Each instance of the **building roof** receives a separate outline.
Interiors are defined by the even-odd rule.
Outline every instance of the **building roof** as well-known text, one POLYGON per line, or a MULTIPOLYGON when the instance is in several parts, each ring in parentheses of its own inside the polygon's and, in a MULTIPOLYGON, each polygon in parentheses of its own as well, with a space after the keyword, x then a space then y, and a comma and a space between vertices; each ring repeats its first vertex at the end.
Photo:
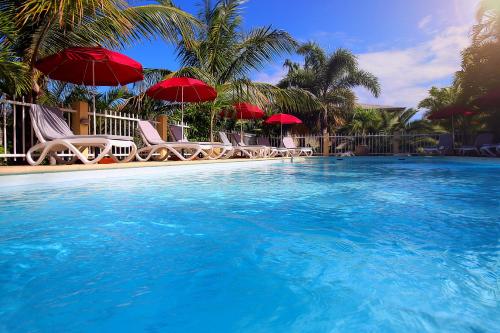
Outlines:
POLYGON ((393 106, 389 106, 372 104, 368 104, 358 103, 357 106, 362 108, 365 109, 374 109, 379 110, 390 111, 394 112, 401 111, 405 110, 405 107, 393 106))

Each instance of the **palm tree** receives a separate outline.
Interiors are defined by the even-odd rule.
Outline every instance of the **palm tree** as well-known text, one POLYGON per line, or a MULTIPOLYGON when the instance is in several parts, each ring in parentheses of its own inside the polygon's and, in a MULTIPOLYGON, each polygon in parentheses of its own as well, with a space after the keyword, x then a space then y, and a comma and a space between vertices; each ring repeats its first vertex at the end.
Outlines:
POLYGON ((378 110, 371 109, 367 109, 356 107, 349 122, 347 126, 351 134, 361 133, 362 137, 364 138, 367 132, 376 132, 380 124, 381 120, 381 116, 378 110))
MULTIPOLYGON (((30 85, 23 75, 26 70, 26 66, 20 61, 8 44, 16 38, 16 27, 13 21, 6 15, 0 15, 0 92, 12 91, 15 94, 19 94, 28 89, 30 85)), ((0 5, 0 13, 3 14, 7 8, 7 4, 2 2, 0 5)))
MULTIPOLYGON (((21 2, 14 0, 3 0, 0 8, 0 50, 7 50, 9 56, 14 57, 10 64, 23 63, 24 76, 31 82, 32 99, 36 99, 41 90, 39 86, 41 75, 33 68, 36 60, 71 46, 93 46, 100 45, 110 48, 119 48, 159 37, 171 42, 179 41, 179 35, 188 36, 193 33, 193 28, 197 25, 197 21, 190 14, 186 13, 174 6, 170 0, 160 0, 155 4, 139 6, 130 6, 126 0, 83 0, 65 1, 43 0, 26 0, 21 2)), ((14 91, 6 91, 13 95, 14 91)))
POLYGON ((414 119, 414 117, 418 112, 418 110, 413 108, 408 108, 404 110, 395 112, 393 111, 380 111, 380 121, 376 130, 378 132, 391 134, 399 132, 412 133, 431 133, 443 131, 441 127, 425 119, 414 119))
POLYGON ((372 74, 360 69, 355 55, 347 49, 338 49, 329 55, 317 43, 309 42, 299 46, 298 53, 304 56, 304 65, 300 66, 288 60, 285 65, 288 69, 288 74, 278 85, 282 87, 294 87, 303 89, 310 92, 317 97, 320 103, 321 119, 320 123, 324 135, 326 135, 329 129, 338 128, 344 125, 348 114, 354 109, 356 97, 352 89, 359 86, 367 88, 374 96, 378 96, 380 92, 380 85, 377 78, 372 74), (329 123, 329 116, 333 116, 333 121, 329 123))
POLYGON ((486 43, 494 42, 498 42, 500 39, 500 2, 496 0, 482 0, 479 5, 478 10, 476 14, 477 24, 473 28, 473 33, 472 35, 474 44, 479 45, 486 43))
POLYGON ((315 104, 313 95, 299 89, 281 89, 270 84, 253 82, 248 78, 252 71, 262 69, 264 65, 279 56, 292 52, 296 49, 297 43, 287 32, 267 26, 255 28, 249 31, 244 31, 241 26, 242 22, 241 10, 244 0, 220 0, 212 7, 210 1, 205 1, 198 18, 202 23, 202 29, 193 37, 185 36, 178 48, 178 54, 183 67, 168 76, 190 76, 198 78, 215 87, 218 93, 218 98, 214 102, 198 107, 208 109, 210 116, 210 137, 212 141, 216 116, 221 110, 231 108, 234 103, 242 100, 256 104, 262 107, 272 105, 282 109, 292 109, 307 108, 315 104))
POLYGON ((0 39, 0 92, 9 92, 13 95, 15 94, 19 95, 28 90, 30 86, 29 80, 25 76, 26 70, 27 68, 22 62, 18 61, 16 56, 7 48, 3 46, 0 39))
POLYGON ((434 132, 438 132, 442 130, 442 128, 431 122, 425 119, 414 119, 414 117, 418 112, 418 110, 413 108, 409 108, 399 111, 392 111, 372 109, 365 109, 358 107, 356 107, 343 130, 351 134, 368 132, 392 134, 399 132, 411 133, 434 132))
POLYGON ((500 2, 493 0, 481 0, 477 13, 477 22, 472 29, 472 44, 462 52, 462 68, 456 75, 456 82, 461 86, 460 97, 461 103, 468 103, 492 89, 497 89, 500 85, 500 2))
POLYGON ((427 110, 426 115, 429 115, 447 106, 456 104, 458 100, 459 95, 459 90, 456 85, 444 88, 432 87, 428 93, 430 95, 418 103, 418 108, 425 109, 427 110))

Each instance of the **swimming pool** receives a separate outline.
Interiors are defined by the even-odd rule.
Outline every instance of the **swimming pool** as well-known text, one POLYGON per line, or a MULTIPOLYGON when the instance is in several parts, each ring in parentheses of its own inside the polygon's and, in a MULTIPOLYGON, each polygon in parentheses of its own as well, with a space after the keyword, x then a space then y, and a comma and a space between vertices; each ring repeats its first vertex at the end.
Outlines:
POLYGON ((500 163, 494 159, 379 158, 312 159, 297 163, 266 162, 85 172, 0 178, 0 313, 0 332, 500 332, 500 163), (11 186, 33 181, 31 186, 11 186))

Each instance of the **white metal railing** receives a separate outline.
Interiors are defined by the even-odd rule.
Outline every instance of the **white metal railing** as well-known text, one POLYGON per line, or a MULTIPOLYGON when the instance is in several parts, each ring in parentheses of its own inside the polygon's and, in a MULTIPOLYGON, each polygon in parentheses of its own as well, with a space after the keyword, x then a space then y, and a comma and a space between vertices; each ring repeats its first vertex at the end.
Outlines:
MULTIPOLYGON (((14 161, 25 160, 26 153, 30 147, 37 143, 37 139, 32 128, 29 114, 29 110, 33 104, 24 102, 24 99, 17 101, 0 99, 0 161, 6 162, 10 160, 14 161)), ((136 131, 137 127, 137 122, 142 119, 137 115, 112 111, 103 111, 105 112, 96 114, 96 134, 127 136, 138 139, 136 131)), ((69 126, 71 127, 71 113, 77 112, 75 110, 64 108, 60 108, 69 126)), ((128 149, 124 148, 118 148, 113 153, 119 156, 124 156, 128 155, 128 149)), ((89 113, 89 133, 93 133, 93 114, 89 113)), ((57 154, 62 157, 72 156, 69 151, 62 151, 57 154)), ((90 149, 88 154, 92 157, 94 154, 94 150, 90 149)), ((158 123, 153 121, 154 124, 158 123)))
MULTIPOLYGON (((141 140, 140 136, 137 132, 137 125, 138 121, 142 120, 138 115, 130 113, 120 112, 108 110, 105 110, 104 113, 96 112, 96 134, 101 135, 114 135, 131 137, 136 143, 141 140)), ((128 156, 131 148, 114 147, 112 152, 116 156, 128 156)), ((94 134, 93 121, 93 113, 89 113, 89 133, 94 134)), ((88 152, 93 156, 95 152, 91 147, 88 152)), ((155 125, 159 122, 153 121, 149 121, 155 125)))
MULTIPOLYGON (((10 100, 4 99, 0 99, 0 157, 4 162, 11 158, 13 161, 24 160, 26 152, 37 142, 36 137, 32 128, 29 114, 29 110, 33 104, 25 102, 23 97, 20 101, 10 100)), ((71 126, 71 120, 70 113, 77 111, 61 108, 69 125, 71 126)))
MULTIPOLYGON (((410 133, 376 133, 372 134, 333 135, 329 136, 329 142, 328 151, 330 155, 338 155, 350 152, 373 155, 414 154, 421 152, 423 148, 435 145, 438 141, 439 133, 414 134, 410 133)), ((33 104, 24 102, 24 100, 18 101, 0 99, 0 162, 23 160, 27 151, 37 140, 32 128, 28 110, 33 104)), ((104 111, 96 114, 96 134, 127 136, 132 137, 137 143, 140 139, 137 130, 137 123, 140 119, 138 115, 113 111, 104 111)), ((307 135, 305 136, 293 136, 297 146, 312 148, 316 155, 322 155, 324 142, 322 135, 307 135)), ((457 147, 472 140, 457 133, 454 138, 457 147)), ((61 109, 69 125, 71 126, 71 114, 76 110, 66 109, 61 109)), ((280 137, 271 137, 269 141, 272 146, 279 147, 281 143, 280 137)), ((118 156, 128 155, 128 148, 118 148, 114 153, 118 156)), ((93 134, 93 115, 89 112, 89 132, 93 134)), ((244 138, 250 144, 255 144, 255 137, 250 135, 244 138)), ((70 152, 60 152, 59 156, 71 156, 70 152)), ((91 149, 89 154, 93 155, 95 151, 91 149)), ((185 127, 190 128, 186 123, 185 127)))
MULTIPOLYGON (((328 155, 340 155, 349 153, 353 153, 359 155, 382 155, 405 154, 417 154, 422 152, 424 147, 432 146, 437 144, 440 133, 411 134, 413 133, 396 133, 392 134, 382 133, 377 134, 343 134, 329 136, 328 151, 328 155)), ((315 155, 323 155, 324 136, 320 135, 307 135, 303 136, 291 135, 298 147, 311 147, 315 155)), ((281 147, 281 137, 270 137, 269 142, 272 147, 281 147)), ((252 136, 245 135, 245 143, 250 144, 257 144, 252 136)), ((466 142, 462 136, 456 134, 456 141, 458 144, 466 142)))
MULTIPOLYGON (((102 114, 101 112, 96 113, 96 128, 94 132, 94 114, 89 112, 88 122, 89 126, 89 134, 106 135, 110 135, 125 136, 134 138, 136 135, 137 122, 140 120, 138 115, 105 110, 102 114)), ((113 154, 117 156, 127 156, 131 148, 113 147, 113 154)), ((90 147, 89 152, 90 156, 95 156, 95 149, 90 147)))
MULTIPOLYGON (((354 153, 358 155, 382 155, 405 154, 418 154, 422 152, 424 147, 434 146, 438 142, 440 133, 406 133, 402 132, 393 134, 383 133, 333 135, 329 136, 328 149, 329 155, 340 155, 348 153, 354 153)), ((319 135, 310 135, 308 136, 292 136, 297 146, 312 148, 316 155, 322 155, 324 142, 323 136, 319 135)), ((455 136, 455 143, 458 146, 471 140, 457 133, 455 136)), ((280 142, 280 138, 272 138, 271 143, 278 146, 280 142)))

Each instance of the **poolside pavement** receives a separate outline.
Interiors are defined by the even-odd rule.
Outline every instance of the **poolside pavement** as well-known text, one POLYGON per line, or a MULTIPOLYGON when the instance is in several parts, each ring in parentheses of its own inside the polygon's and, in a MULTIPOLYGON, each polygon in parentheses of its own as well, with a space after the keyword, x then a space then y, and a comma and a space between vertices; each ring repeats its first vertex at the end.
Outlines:
MULTIPOLYGON (((201 164, 232 163, 259 161, 274 160, 278 161, 283 160, 291 161, 289 157, 286 158, 280 157, 278 158, 262 158, 256 159, 236 158, 230 159, 208 160, 178 161, 167 161, 159 162, 155 161, 141 162, 115 163, 109 164, 98 164, 86 165, 82 164, 64 165, 42 165, 36 166, 26 165, 4 166, 0 166, 0 176, 7 175, 35 174, 40 173, 68 172, 77 171, 103 170, 114 169, 141 168, 188 165, 201 164)), ((296 161, 303 158, 299 158, 295 157, 294 160, 296 161)))

